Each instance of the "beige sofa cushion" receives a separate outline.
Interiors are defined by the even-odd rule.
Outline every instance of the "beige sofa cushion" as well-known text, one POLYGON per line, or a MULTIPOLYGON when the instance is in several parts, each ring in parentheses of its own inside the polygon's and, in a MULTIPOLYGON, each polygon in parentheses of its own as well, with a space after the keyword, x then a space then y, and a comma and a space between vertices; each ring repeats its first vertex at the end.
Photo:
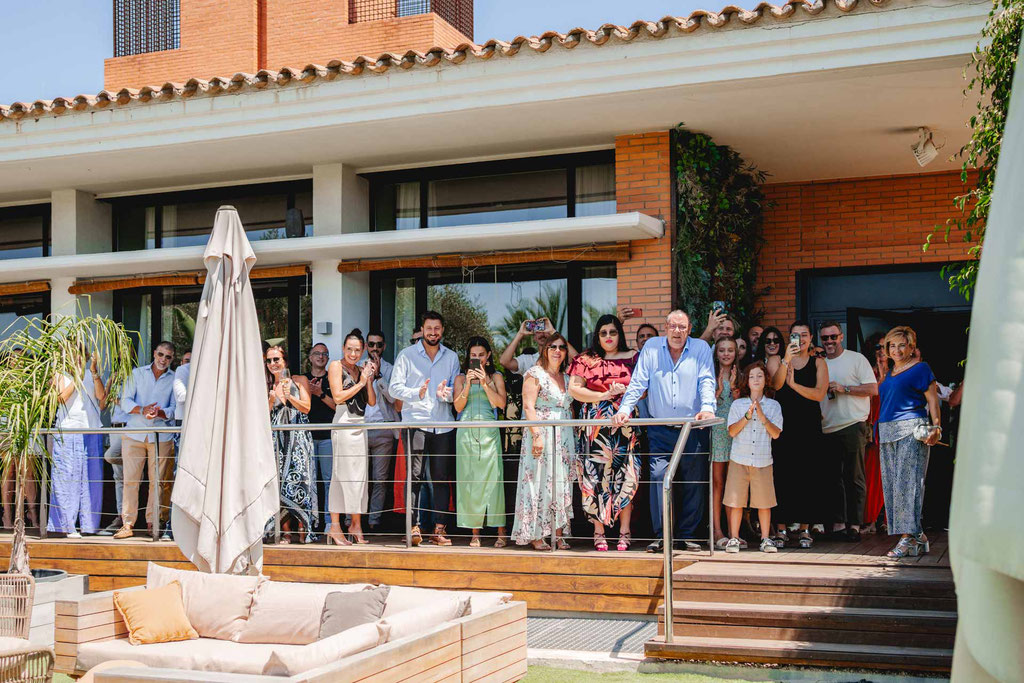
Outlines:
POLYGON ((77 666, 78 670, 88 670, 105 661, 112 660, 127 660, 134 661, 156 668, 168 668, 201 671, 252 674, 261 674, 273 652, 283 653, 290 649, 301 649, 301 646, 249 644, 203 638, 195 640, 132 646, 126 638, 82 644, 79 648, 77 666))
POLYGON ((147 589, 157 588, 178 580, 182 587, 182 594, 185 611, 192 625, 201 637, 228 640, 240 633, 249 615, 257 585, 262 581, 268 581, 264 576, 244 576, 202 573, 197 571, 174 569, 149 562, 147 570, 147 589))
POLYGON ((399 586, 391 587, 382 617, 387 618, 395 614, 422 606, 429 601, 446 597, 455 596, 470 599, 470 611, 466 614, 482 612, 495 606, 509 602, 512 598, 512 593, 493 592, 451 591, 399 586))
POLYGON ((282 650, 275 648, 262 672, 266 675, 293 676, 337 661, 345 657, 360 653, 387 642, 390 628, 382 622, 375 622, 360 625, 298 648, 293 647, 282 650))
POLYGON ((420 634, 429 629, 440 624, 460 618, 466 615, 469 610, 469 596, 459 596, 453 593, 439 597, 434 597, 420 606, 394 614, 381 620, 381 623, 389 629, 387 641, 391 642, 410 636, 420 634))
POLYGON ((371 584, 320 584, 281 582, 266 580, 257 587, 249 618, 239 633, 231 638, 236 642, 304 645, 317 641, 326 597, 330 593, 363 590, 371 584))

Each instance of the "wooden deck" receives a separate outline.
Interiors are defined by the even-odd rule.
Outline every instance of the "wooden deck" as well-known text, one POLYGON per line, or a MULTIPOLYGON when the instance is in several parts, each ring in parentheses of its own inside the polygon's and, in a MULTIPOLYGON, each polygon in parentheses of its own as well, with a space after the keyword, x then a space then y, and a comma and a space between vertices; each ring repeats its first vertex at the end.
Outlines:
MULTIPOLYGON (((524 600, 531 610, 655 615, 663 593, 661 555, 644 553, 643 547, 627 552, 598 552, 582 539, 575 539, 571 550, 540 553, 523 547, 469 549, 460 538, 453 547, 422 546, 411 550, 392 539, 374 538, 372 545, 347 547, 316 545, 265 546, 265 572, 274 579, 297 581, 377 582, 436 588, 511 591, 517 600, 524 600)), ((172 542, 153 542, 140 536, 122 542, 106 537, 89 537, 72 541, 62 538, 30 539, 29 548, 33 567, 63 569, 72 573, 89 575, 90 590, 97 591, 144 584, 147 561, 187 568, 191 566, 172 542)), ((933 536, 931 554, 894 563, 883 556, 895 541, 885 536, 867 535, 861 543, 819 543, 809 550, 785 549, 771 556, 751 548, 737 554, 675 553, 675 571, 697 563, 761 563, 764 574, 773 574, 771 567, 789 565, 901 566, 929 566, 948 570, 949 562, 945 533, 933 536)), ((9 535, 1 535, 0 552, 9 553, 9 535)))

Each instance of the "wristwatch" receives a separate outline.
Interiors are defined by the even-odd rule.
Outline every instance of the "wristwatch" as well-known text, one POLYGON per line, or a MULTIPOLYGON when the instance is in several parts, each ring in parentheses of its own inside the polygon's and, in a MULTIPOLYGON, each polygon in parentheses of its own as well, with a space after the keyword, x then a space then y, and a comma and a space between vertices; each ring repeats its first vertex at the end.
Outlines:
POLYGON ((845 395, 850 393, 850 388, 848 385, 844 385, 843 387, 845 395))

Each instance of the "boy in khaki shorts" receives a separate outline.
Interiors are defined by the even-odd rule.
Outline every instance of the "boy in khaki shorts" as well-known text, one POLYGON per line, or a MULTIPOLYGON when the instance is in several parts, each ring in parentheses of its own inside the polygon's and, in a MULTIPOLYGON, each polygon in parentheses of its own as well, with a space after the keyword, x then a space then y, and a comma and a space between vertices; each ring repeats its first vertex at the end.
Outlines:
POLYGON ((778 402, 764 396, 767 383, 767 371, 763 362, 758 361, 747 366, 741 373, 738 384, 739 397, 732 404, 727 420, 728 432, 732 442, 723 503, 727 507, 730 537, 724 550, 729 553, 736 553, 740 551, 739 529, 743 511, 748 505, 758 510, 762 540, 760 546, 761 552, 776 553, 777 548, 770 538, 771 524, 771 508, 777 505, 773 481, 771 441, 781 435, 783 422, 782 408, 778 402))

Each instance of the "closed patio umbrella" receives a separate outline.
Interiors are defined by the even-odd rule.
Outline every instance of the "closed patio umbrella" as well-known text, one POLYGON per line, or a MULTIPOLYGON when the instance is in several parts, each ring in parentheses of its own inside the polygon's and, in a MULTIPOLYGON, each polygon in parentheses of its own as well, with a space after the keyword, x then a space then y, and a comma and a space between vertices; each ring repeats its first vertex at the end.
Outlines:
POLYGON ((199 305, 181 437, 177 472, 172 495, 172 524, 176 543, 199 570, 213 573, 258 574, 262 568, 262 538, 267 521, 276 514, 279 506, 277 469, 272 440, 260 333, 249 273, 256 259, 236 210, 228 205, 219 208, 203 259, 208 273, 199 305))

